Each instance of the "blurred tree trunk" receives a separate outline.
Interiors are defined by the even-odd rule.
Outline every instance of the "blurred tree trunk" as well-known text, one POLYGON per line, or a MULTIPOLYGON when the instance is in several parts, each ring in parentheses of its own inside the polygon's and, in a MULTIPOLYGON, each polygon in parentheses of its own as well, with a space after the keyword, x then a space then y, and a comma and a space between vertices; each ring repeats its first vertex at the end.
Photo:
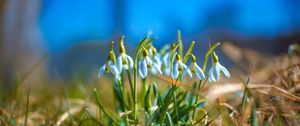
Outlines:
POLYGON ((0 4, 1 8, 0 31, 0 54, 0 75, 1 89, 3 94, 9 95, 14 97, 16 89, 16 85, 22 81, 24 85, 24 83, 31 84, 37 82, 43 74, 43 68, 40 66, 32 72, 30 72, 36 62, 44 56, 42 42, 38 27, 38 18, 41 1, 39 0, 2 0, 0 4), (28 72, 32 75, 27 76, 28 72))

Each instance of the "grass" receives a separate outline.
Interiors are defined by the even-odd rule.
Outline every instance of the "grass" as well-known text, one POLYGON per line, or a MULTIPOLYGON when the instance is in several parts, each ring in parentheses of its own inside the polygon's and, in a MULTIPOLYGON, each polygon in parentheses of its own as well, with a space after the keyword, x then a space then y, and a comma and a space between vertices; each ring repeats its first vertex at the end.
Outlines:
MULTIPOLYGON (((168 125, 172 126, 185 125, 199 125, 203 126, 210 125, 251 125, 255 126, 262 125, 300 125, 300 98, 299 94, 300 90, 300 59, 297 47, 286 55, 266 61, 258 61, 249 68, 249 74, 240 77, 241 73, 231 69, 232 76, 229 80, 222 77, 222 80, 217 82, 209 82, 207 77, 203 80, 199 80, 195 78, 186 78, 184 81, 179 78, 175 79, 167 76, 156 74, 149 74, 146 78, 142 79, 138 76, 138 63, 143 57, 143 48, 148 48, 154 40, 145 37, 138 46, 135 53, 133 70, 124 71, 121 75, 121 80, 113 80, 114 76, 108 75, 97 79, 96 74, 91 80, 87 81, 76 79, 69 81, 49 81, 50 85, 18 85, 15 98, 13 97, 7 100, 2 100, 0 105, 0 125, 8 126, 29 125, 63 125, 139 125, 168 125), (257 82, 255 75, 262 72, 260 71, 269 71, 264 73, 269 77, 263 81, 257 82), (273 66, 272 72, 263 68, 261 63, 273 66), (282 67, 276 67, 276 63, 280 63, 282 67), (261 66, 257 69, 256 65, 261 66)), ((191 43, 185 54, 180 35, 177 42, 171 46, 170 55, 176 55, 176 52, 183 57, 183 63, 189 62, 189 57, 193 51, 193 47, 198 45, 194 42, 191 43)), ((221 44, 217 43, 211 46, 205 55, 202 68, 206 76, 209 76, 209 70, 205 70, 215 49, 221 44)), ((30 73, 20 80, 25 80, 41 62, 40 60, 30 71, 30 73)), ((174 67, 173 64, 169 67, 174 67)))

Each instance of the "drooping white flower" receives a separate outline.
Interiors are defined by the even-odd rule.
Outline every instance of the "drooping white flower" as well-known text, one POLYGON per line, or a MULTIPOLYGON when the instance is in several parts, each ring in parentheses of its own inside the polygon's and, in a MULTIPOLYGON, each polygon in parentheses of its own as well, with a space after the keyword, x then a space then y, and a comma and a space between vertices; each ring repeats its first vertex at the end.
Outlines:
POLYGON ((108 73, 112 73, 115 77, 116 80, 120 80, 121 79, 120 77, 120 73, 121 73, 117 68, 114 62, 115 62, 115 56, 113 52, 114 51, 110 51, 110 53, 108 57, 108 61, 102 66, 100 68, 98 72, 98 78, 101 78, 105 72, 108 73))
POLYGON ((200 80, 204 80, 205 79, 205 75, 202 70, 196 62, 196 59, 194 55, 191 55, 191 62, 190 69, 192 73, 196 75, 196 77, 200 80))
POLYGON ((192 78, 192 74, 188 67, 182 62, 180 57, 177 53, 176 55, 176 59, 175 63, 173 67, 172 74, 171 73, 172 79, 176 80, 176 78, 177 80, 179 75, 182 71, 181 77, 181 80, 185 80, 184 79, 187 73, 189 77, 192 78))
MULTIPOLYGON (((151 57, 153 62, 156 64, 157 64, 157 65, 159 68, 160 70, 162 66, 161 57, 159 53, 157 53, 157 51, 152 45, 149 50, 149 57, 151 57)), ((156 73, 157 71, 155 69, 151 69, 152 71, 152 73, 156 73)))
POLYGON ((143 58, 140 62, 139 65, 139 74, 142 78, 146 78, 148 74, 148 70, 150 69, 151 71, 155 71, 159 73, 159 74, 163 74, 162 73, 159 67, 156 63, 152 61, 150 57, 148 55, 148 51, 145 49, 144 48, 143 54, 143 58))
POLYGON ((166 76, 171 76, 172 70, 170 69, 171 63, 172 63, 174 62, 170 60, 172 59, 173 61, 174 57, 174 54, 172 58, 171 56, 172 49, 173 51, 176 47, 176 44, 175 43, 171 45, 172 46, 168 45, 164 46, 162 49, 163 52, 165 52, 163 56, 162 57, 162 67, 163 71, 166 76))
POLYGON ((228 70, 223 66, 219 63, 218 58, 215 52, 213 52, 213 64, 209 72, 209 76, 208 79, 209 82, 218 82, 220 79, 220 73, 222 73, 225 77, 230 78, 230 74, 228 70))
POLYGON ((120 56, 118 56, 117 61, 117 67, 119 71, 122 71, 122 69, 129 70, 127 69, 132 69, 133 67, 133 59, 128 55, 126 53, 125 47, 123 42, 124 38, 124 36, 122 36, 120 42, 120 56))
POLYGON ((134 68, 133 67, 133 60, 130 56, 125 53, 121 53, 119 57, 117 59, 117 65, 119 70, 124 69, 126 70, 134 68))
POLYGON ((167 76, 170 76, 170 65, 171 63, 170 62, 171 58, 170 60, 171 55, 170 57, 171 53, 172 52, 167 52, 167 53, 163 55, 162 59, 163 63, 162 65, 164 74, 167 76))
POLYGON ((159 67, 160 69, 162 64, 161 60, 161 57, 157 52, 154 56, 154 63, 156 63, 159 67))

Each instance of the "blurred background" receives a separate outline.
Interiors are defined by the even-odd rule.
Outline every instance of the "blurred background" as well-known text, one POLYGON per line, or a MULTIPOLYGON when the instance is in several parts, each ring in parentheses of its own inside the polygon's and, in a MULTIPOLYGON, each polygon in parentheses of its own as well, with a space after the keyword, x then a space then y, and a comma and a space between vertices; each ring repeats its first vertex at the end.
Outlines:
MULTIPOLYGON (((9 87, 13 84, 25 81, 32 83, 44 83, 47 79, 63 79, 75 77, 80 78, 89 78, 95 76, 99 66, 104 63, 108 52, 109 43, 113 40, 117 41, 121 35, 125 35, 125 41, 127 50, 133 50, 135 46, 147 33, 151 32, 153 37, 158 38, 153 44, 159 48, 165 44, 173 42, 177 40, 177 30, 181 31, 184 44, 188 45, 193 40, 197 41, 195 52, 199 52, 199 57, 203 57, 204 53, 208 46, 208 41, 214 43, 218 41, 229 42, 269 55, 278 55, 286 51, 289 43, 300 43, 300 0, 294 0, 195 0, 153 0, 149 1, 143 0, 0 0, 0 72, 1 76, 0 80, 2 87, 9 87), (30 79, 26 77, 30 75, 30 79)), ((225 63, 230 66, 230 61, 224 59, 225 63)))

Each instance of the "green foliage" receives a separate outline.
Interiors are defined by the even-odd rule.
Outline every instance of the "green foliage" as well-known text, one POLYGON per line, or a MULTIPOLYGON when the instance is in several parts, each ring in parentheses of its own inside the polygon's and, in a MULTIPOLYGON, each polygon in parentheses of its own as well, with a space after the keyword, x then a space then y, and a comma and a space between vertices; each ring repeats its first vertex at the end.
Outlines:
MULTIPOLYGON (((245 124, 254 126, 263 125, 284 125, 299 124, 300 115, 298 110, 286 109, 288 107, 299 106, 299 97, 287 91, 277 87, 273 88, 280 90, 292 98, 297 102, 288 102, 286 98, 283 94, 266 96, 262 97, 250 86, 254 64, 252 67, 248 77, 241 87, 241 96, 234 95, 240 99, 237 104, 231 104, 225 99, 233 96, 223 94, 216 99, 211 100, 208 96, 210 85, 206 83, 214 83, 208 81, 209 76, 209 72, 206 68, 212 54, 216 55, 214 50, 222 43, 218 42, 213 44, 206 52, 202 61, 202 69, 206 76, 202 81, 194 77, 187 81, 180 78, 174 79, 171 75, 161 74, 152 71, 153 66, 147 66, 149 72, 146 78, 139 78, 140 61, 144 58, 142 54, 143 49, 147 49, 154 48, 152 43, 156 40, 147 36, 140 41, 135 51, 132 69, 123 70, 120 74, 121 79, 111 78, 104 81, 91 81, 89 85, 81 85, 82 82, 77 78, 70 83, 77 83, 74 85, 64 85, 59 88, 49 89, 47 93, 44 86, 40 92, 33 92, 31 88, 26 92, 17 92, 16 101, 12 100, 8 104, 1 103, 0 116, 0 125, 10 125, 14 126, 21 125, 81 125, 85 126, 94 125, 119 125, 123 126, 136 125, 143 125, 150 126, 154 125, 169 126, 186 126, 218 124, 227 125, 243 125, 245 124), (37 124, 33 121, 39 121, 34 116, 43 116, 42 123, 37 124), (267 102, 274 102, 274 106, 271 106, 272 109, 262 107, 264 104, 271 105, 267 102), (96 82, 101 83, 95 88, 96 82), (270 110, 275 112, 265 112, 270 110), (33 101, 37 99, 41 101, 33 101), (27 94, 22 96, 22 93, 27 94), (23 97, 25 100, 21 101, 23 97)), ((191 42, 188 49, 184 52, 184 46, 179 32, 178 35, 178 41, 172 44, 170 48, 159 51, 161 56, 163 56, 169 53, 170 58, 166 61, 170 63, 168 71, 172 74, 174 65, 175 55, 181 55, 183 64, 189 63, 190 58, 194 56, 193 52, 193 48, 197 46, 195 41, 191 42)), ((293 45, 289 55, 290 61, 294 60, 299 49, 299 46, 293 45)), ((181 77, 184 74, 185 70, 178 70, 181 77)), ((154 63, 154 56, 149 56, 154 63)), ((293 66, 291 61, 289 67, 293 66)), ((118 62, 114 55, 115 62, 118 62)), ((113 46, 110 51, 114 51, 113 46)), ((21 87, 16 87, 21 91, 21 87)), ((291 82, 292 78, 288 77, 291 82)))
MULTIPOLYGON (((128 77, 130 89, 130 96, 123 96, 128 94, 124 93, 123 81, 117 81, 113 86, 114 91, 114 95, 117 100, 119 104, 116 111, 118 112, 125 113, 130 112, 126 117, 118 121, 106 112, 102 104, 99 99, 99 97, 95 92, 95 97, 98 105, 105 114, 111 120, 116 124, 136 125, 140 124, 147 125, 189 125, 194 118, 194 116, 191 116, 197 108, 205 108, 205 102, 199 99, 198 95, 194 96, 193 92, 185 91, 180 87, 180 83, 181 79, 178 79, 170 81, 170 86, 163 90, 160 90, 155 81, 151 85, 146 78, 140 80, 143 82, 141 84, 141 89, 137 89, 138 76, 138 69, 142 69, 138 67, 138 62, 141 57, 141 52, 146 49, 153 48, 152 43, 155 39, 149 39, 148 36, 141 40, 136 49, 134 58, 133 71, 133 75, 134 81, 131 80, 131 70, 126 70, 128 77), (141 100, 138 100, 138 96, 141 96, 141 100), (131 100, 128 99, 133 99, 133 104, 131 100), (140 95, 137 94, 140 92, 140 95)), ((179 32, 178 37, 178 42, 173 43, 169 51, 171 55, 167 62, 170 62, 169 69, 171 73, 174 67, 173 64, 175 54, 180 54, 183 59, 183 63, 187 62, 190 56, 195 45, 194 41, 191 43, 186 53, 183 55, 183 46, 181 38, 179 32)), ((208 61, 209 56, 213 51, 221 43, 216 43, 209 49, 205 56, 204 65, 204 69, 208 61)), ((199 85, 199 84, 203 84, 207 81, 196 83, 195 87, 203 87, 199 85)), ((194 90, 195 92, 199 92, 200 88, 198 90, 194 90)), ((166 54, 168 51, 165 51, 166 54)))

